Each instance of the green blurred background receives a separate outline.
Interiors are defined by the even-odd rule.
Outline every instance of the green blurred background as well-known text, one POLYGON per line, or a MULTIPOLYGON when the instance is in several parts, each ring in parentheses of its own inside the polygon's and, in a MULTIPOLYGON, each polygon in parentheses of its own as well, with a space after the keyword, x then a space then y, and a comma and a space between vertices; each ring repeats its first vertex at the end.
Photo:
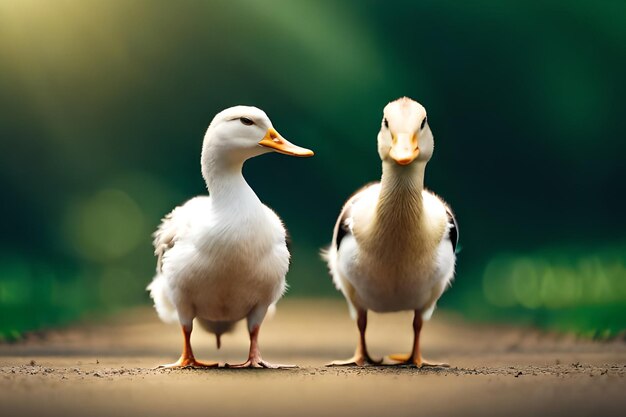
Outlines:
POLYGON ((0 0, 0 223, 0 336, 14 340, 24 331, 39 329, 149 301, 145 288, 155 271, 150 236, 161 216, 191 196, 206 192, 200 172, 199 155, 204 132, 215 112, 238 103, 264 108, 284 137, 316 151, 316 157, 301 161, 278 154, 259 157, 246 164, 245 175, 262 200, 281 215, 294 238, 289 297, 338 296, 317 253, 330 240, 335 219, 346 197, 365 182, 380 178, 376 136, 385 103, 407 94, 427 106, 437 148, 427 170, 426 184, 454 207, 461 227, 461 248, 456 282, 440 301, 441 309, 453 309, 472 319, 517 321, 597 337, 617 335, 626 328, 626 251, 625 192, 626 2, 620 1, 334 1, 218 1, 0 0))

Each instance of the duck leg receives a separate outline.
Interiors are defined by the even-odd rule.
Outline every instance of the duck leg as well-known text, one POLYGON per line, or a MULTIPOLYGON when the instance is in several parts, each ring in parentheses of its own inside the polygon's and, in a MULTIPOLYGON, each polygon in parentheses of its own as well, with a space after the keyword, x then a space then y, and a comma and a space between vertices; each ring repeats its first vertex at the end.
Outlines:
POLYGON ((400 354, 394 354, 389 356, 389 358, 396 362, 395 365, 411 365, 419 367, 449 367, 449 364, 445 363, 436 363, 427 361, 422 357, 420 347, 420 335, 423 324, 422 314, 420 310, 415 310, 414 321, 413 319, 414 340, 412 352, 408 355, 400 354))
POLYGON ((192 329, 192 325, 187 326, 182 324, 182 329, 184 338, 183 349, 181 356, 175 363, 161 365, 157 368, 175 368, 198 367, 206 368, 215 367, 219 367, 217 362, 208 363, 204 363, 196 360, 191 347, 190 340, 192 329))
POLYGON ((258 337, 261 323, 268 308, 255 310, 248 316, 248 323, 250 339, 250 346, 248 358, 246 362, 239 364, 230 365, 225 363, 225 367, 230 368, 268 368, 272 369, 289 368, 296 368, 296 365, 277 364, 273 364, 262 359, 258 343, 258 337))
POLYGON ((360 335, 358 343, 353 357, 347 360, 339 360, 331 362, 326 366, 364 366, 365 364, 374 365, 378 365, 382 363, 382 360, 376 360, 371 357, 368 352, 365 339, 365 333, 367 325, 367 310, 357 309, 357 324, 360 335))

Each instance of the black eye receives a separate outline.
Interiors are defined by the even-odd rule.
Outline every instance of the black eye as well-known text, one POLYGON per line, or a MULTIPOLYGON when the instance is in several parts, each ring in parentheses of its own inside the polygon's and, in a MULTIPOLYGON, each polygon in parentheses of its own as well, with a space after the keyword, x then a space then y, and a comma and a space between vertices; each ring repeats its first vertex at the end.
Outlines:
POLYGON ((425 126, 427 121, 427 118, 425 117, 422 122, 421 125, 420 129, 422 129, 420 130, 424 129, 425 126))
POLYGON ((388 129, 389 127, 389 126, 388 122, 386 118, 385 119, 384 117, 383 122, 384 127, 388 129))
POLYGON ((245 117, 241 117, 239 120, 241 121, 241 123, 247 126, 253 125, 255 123, 250 119, 245 117))

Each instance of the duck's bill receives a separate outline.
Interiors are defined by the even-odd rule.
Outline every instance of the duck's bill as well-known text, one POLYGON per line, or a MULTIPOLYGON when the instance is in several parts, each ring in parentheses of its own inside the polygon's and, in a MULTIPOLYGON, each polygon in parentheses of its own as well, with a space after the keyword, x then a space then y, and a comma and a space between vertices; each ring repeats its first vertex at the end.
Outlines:
POLYGON ((417 146, 417 140, 412 135, 406 134, 398 134, 390 150, 390 156, 398 165, 407 165, 414 161, 419 154, 419 149, 417 146))
POLYGON ((314 155, 313 151, 296 145, 283 138, 274 128, 269 128, 262 140, 258 144, 264 147, 270 148, 275 151, 281 153, 288 155, 302 157, 309 157, 314 155))

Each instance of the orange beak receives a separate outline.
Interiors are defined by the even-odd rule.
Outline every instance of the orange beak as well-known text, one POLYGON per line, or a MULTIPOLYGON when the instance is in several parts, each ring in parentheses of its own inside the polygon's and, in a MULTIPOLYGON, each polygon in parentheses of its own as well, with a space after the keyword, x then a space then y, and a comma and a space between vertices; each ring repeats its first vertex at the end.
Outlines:
POLYGON ((274 128, 270 127, 263 138, 259 143, 259 145, 270 148, 280 153, 293 156, 304 157, 309 157, 314 155, 313 151, 293 144, 281 136, 274 128))
POLYGON ((389 155, 394 161, 400 165, 407 165, 414 161, 419 154, 419 149, 417 145, 417 138, 413 135, 406 133, 399 133, 393 142, 389 155))

